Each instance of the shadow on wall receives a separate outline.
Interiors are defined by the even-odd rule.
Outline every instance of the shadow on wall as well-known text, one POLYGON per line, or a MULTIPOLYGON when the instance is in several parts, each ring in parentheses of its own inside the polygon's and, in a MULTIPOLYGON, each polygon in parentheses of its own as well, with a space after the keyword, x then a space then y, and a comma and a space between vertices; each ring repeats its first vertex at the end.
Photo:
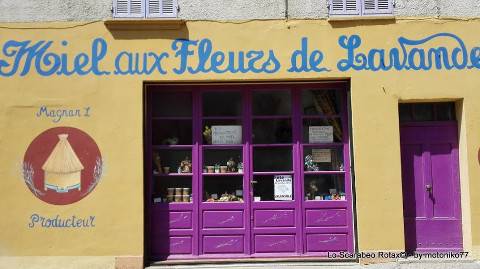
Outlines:
POLYGON ((333 18, 332 20, 332 17, 329 21, 330 25, 334 28, 349 28, 359 26, 377 26, 384 25, 395 24, 396 22, 395 18, 370 19, 352 20, 343 20, 339 19, 337 20, 333 18))
POLYGON ((115 40, 130 40, 153 39, 189 39, 189 31, 184 21, 176 21, 178 20, 170 21, 157 20, 145 21, 123 20, 114 21, 116 20, 105 21, 105 25, 112 35, 115 40))

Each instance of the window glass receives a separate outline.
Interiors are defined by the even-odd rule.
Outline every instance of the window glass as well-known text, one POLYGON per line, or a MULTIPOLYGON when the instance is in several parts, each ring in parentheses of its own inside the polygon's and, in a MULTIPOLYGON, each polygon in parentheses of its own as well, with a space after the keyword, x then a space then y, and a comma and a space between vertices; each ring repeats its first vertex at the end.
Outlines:
POLYGON ((321 143, 330 143, 339 142, 343 141, 343 132, 341 120, 340 118, 333 118, 329 119, 303 119, 303 142, 312 144, 321 143))
POLYGON ((168 92, 154 91, 152 94, 152 113, 153 117, 192 117, 192 96, 191 92, 168 92))
POLYGON ((153 120, 152 125, 152 143, 155 145, 192 145, 192 120, 153 120))
POLYGON ((202 105, 203 109, 203 116, 209 116, 207 117, 218 116, 240 116, 242 112, 242 99, 241 92, 207 92, 203 94, 203 101, 202 105))
POLYGON ((415 121, 433 121, 434 119, 433 107, 433 103, 418 103, 420 104, 415 104, 413 107, 413 116, 415 121))
POLYGON ((304 147, 303 161, 304 167, 304 171, 310 172, 317 171, 344 171, 344 167, 343 154, 342 148, 330 148, 308 147, 304 147))
POLYGON ((253 116, 264 116, 287 115, 291 115, 291 100, 290 91, 258 91, 253 93, 253 116))
POLYGON ((253 152, 253 162, 254 172, 264 172, 287 171, 292 171, 292 147, 254 147, 253 152))
POLYGON ((305 196, 305 200, 345 200, 345 194, 344 175, 306 175, 304 180, 305 196))
POLYGON ((334 116, 340 114, 340 91, 336 90, 303 90, 302 93, 302 102, 303 114, 307 115, 334 116))
POLYGON ((203 157, 203 173, 243 173, 242 149, 240 148, 238 149, 205 149, 203 157))
POLYGON ((456 119, 455 114, 455 105, 453 102, 449 102, 447 103, 440 103, 436 104, 435 111, 436 109, 436 120, 441 121, 449 121, 454 120, 456 119))
POLYGON ((290 119, 258 119, 253 121, 253 143, 258 144, 264 144, 271 143, 269 144, 282 143, 292 143, 292 128, 290 119))
POLYGON ((205 202, 243 202, 243 177, 240 175, 235 175, 225 176, 219 175, 221 176, 203 176, 203 187, 204 191, 203 200, 205 202))
POLYGON ((275 197, 275 175, 260 175, 254 176, 253 193, 254 195, 253 200, 254 202, 269 201, 289 201, 294 200, 294 184, 293 175, 287 174, 280 174, 278 175, 288 179, 285 183, 284 181, 281 187, 277 186, 277 197, 275 197))
POLYGON ((209 119, 203 121, 202 135, 203 139, 203 144, 208 145, 231 144, 242 144, 243 140, 243 128, 241 120, 213 120, 209 119))

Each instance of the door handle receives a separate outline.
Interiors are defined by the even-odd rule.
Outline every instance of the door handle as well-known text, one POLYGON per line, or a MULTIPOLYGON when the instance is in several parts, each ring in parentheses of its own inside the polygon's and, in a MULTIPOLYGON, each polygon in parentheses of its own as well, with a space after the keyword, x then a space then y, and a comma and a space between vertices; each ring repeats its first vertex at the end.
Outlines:
POLYGON ((252 185, 258 183, 258 181, 253 180, 249 182, 252 184, 252 185))
POLYGON ((428 184, 424 187, 426 187, 426 191, 429 191, 427 192, 432 193, 432 185, 430 184, 428 184))

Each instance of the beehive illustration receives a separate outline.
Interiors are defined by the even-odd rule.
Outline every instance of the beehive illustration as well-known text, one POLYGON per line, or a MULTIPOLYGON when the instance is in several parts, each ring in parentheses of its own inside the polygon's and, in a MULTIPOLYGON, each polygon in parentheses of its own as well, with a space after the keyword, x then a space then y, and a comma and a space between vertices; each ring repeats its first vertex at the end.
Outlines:
POLYGON ((41 168, 44 172, 44 186, 45 190, 50 189, 60 192, 68 192, 69 190, 76 189, 81 190, 81 172, 84 168, 72 147, 67 139, 69 134, 60 134, 58 136, 59 140, 55 147, 41 168))

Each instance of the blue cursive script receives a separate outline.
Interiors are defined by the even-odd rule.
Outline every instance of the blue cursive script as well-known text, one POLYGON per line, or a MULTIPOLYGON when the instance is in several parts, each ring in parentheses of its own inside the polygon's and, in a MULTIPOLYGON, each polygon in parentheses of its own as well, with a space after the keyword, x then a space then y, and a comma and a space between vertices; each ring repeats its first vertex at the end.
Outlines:
POLYGON ((373 48, 364 53, 359 51, 362 43, 360 36, 354 35, 348 37, 344 35, 339 38, 338 43, 347 53, 347 57, 338 61, 337 68, 341 71, 355 70, 386 71, 393 69, 398 70, 420 70, 427 71, 434 68, 438 70, 444 69, 449 70, 455 69, 459 70, 476 68, 480 70, 480 47, 474 47, 470 50, 467 49, 463 41, 456 35, 449 33, 440 33, 418 40, 411 40, 404 37, 398 38, 399 48, 392 48, 388 51, 384 49, 373 48), (456 45, 451 49, 441 46, 428 45, 433 40, 441 39, 442 38, 454 43, 456 45))

